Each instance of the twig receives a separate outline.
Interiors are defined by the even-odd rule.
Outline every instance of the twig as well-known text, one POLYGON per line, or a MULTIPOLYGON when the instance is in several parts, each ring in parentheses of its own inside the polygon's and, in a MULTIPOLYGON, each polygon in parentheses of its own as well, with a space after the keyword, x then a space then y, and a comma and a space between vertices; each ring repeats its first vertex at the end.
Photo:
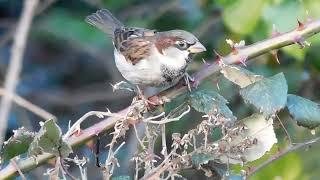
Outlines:
POLYGON ((13 95, 15 91, 16 85, 18 84, 19 76, 22 66, 22 61, 28 34, 34 14, 34 13, 39 2, 39 0, 28 0, 24 2, 24 6, 18 25, 14 40, 13 46, 11 50, 11 54, 10 63, 7 72, 4 84, 5 89, 8 93, 4 95, 1 100, 0 107, 0 144, 2 144, 4 140, 4 135, 6 131, 7 127, 7 119, 12 105, 11 100, 13 95))
MULTIPOLYGON (((165 124, 171 122, 180 120, 180 119, 188 113, 189 113, 191 109, 189 105, 188 104, 188 109, 182 113, 182 114, 175 118, 166 118, 160 121, 153 121, 148 118, 148 119, 143 120, 143 122, 154 124, 165 124)), ((162 114, 160 114, 162 117, 163 112, 162 114)), ((156 116, 155 116, 155 117, 159 118, 156 116)))
POLYGON ((65 134, 63 137, 64 141, 65 140, 73 134, 78 131, 80 131, 80 124, 84 121, 89 117, 92 116, 98 116, 96 117, 102 118, 106 116, 111 117, 109 116, 120 118, 123 116, 119 115, 118 115, 111 113, 108 109, 107 112, 97 111, 91 111, 87 113, 84 115, 73 124, 65 134))
POLYGON ((277 114, 276 113, 276 118, 277 118, 280 124, 284 130, 287 137, 289 141, 290 146, 292 143, 292 139, 289 133, 286 128, 277 114))
POLYGON ((138 141, 142 149, 145 150, 146 148, 143 143, 139 137, 139 135, 135 124, 133 124, 134 131, 136 136, 136 138, 138 141))
POLYGON ((165 158, 168 156, 168 150, 166 142, 166 131, 165 124, 161 124, 163 125, 159 125, 161 126, 161 130, 162 144, 162 149, 161 153, 163 154, 165 158))
POLYGON ((316 143, 320 142, 320 137, 318 137, 311 140, 301 143, 295 144, 297 145, 290 146, 285 150, 280 152, 279 154, 275 155, 275 157, 272 157, 253 169, 252 171, 249 171, 247 175, 250 176, 254 175, 257 172, 270 164, 275 161, 279 159, 289 153, 297 150, 311 145, 316 143))
MULTIPOLYGON (((20 96, 15 94, 13 94, 12 97, 12 101, 19 105, 20 106, 26 109, 42 118, 46 120, 51 119, 56 119, 56 117, 50 113, 46 111, 40 107, 34 104, 20 96)), ((0 88, 0 96, 3 96, 8 93, 2 88, 0 88)))
POLYGON ((22 180, 28 180, 26 178, 19 167, 18 166, 15 160, 16 159, 12 159, 11 158, 10 163, 12 163, 12 164, 17 170, 22 180))

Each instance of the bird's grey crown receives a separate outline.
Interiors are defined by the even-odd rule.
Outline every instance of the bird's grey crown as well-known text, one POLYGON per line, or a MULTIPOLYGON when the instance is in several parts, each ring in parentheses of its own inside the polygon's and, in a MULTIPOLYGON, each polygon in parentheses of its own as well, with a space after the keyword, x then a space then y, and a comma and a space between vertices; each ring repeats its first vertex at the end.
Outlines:
POLYGON ((171 31, 158 32, 161 33, 163 35, 167 36, 171 36, 180 38, 186 41, 188 42, 186 43, 192 44, 196 43, 198 40, 192 33, 182 30, 169 30, 171 31))

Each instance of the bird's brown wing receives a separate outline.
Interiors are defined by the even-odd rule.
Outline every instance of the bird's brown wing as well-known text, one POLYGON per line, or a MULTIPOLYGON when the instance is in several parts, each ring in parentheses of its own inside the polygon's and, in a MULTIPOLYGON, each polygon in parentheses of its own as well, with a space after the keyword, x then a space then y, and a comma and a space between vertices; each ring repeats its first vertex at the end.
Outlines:
POLYGON ((150 55, 150 49, 152 45, 155 33, 155 31, 141 28, 120 28, 115 30, 114 35, 114 44, 117 50, 121 52, 125 57, 127 61, 130 61, 133 65, 137 64, 140 60, 144 59, 148 56, 150 55))

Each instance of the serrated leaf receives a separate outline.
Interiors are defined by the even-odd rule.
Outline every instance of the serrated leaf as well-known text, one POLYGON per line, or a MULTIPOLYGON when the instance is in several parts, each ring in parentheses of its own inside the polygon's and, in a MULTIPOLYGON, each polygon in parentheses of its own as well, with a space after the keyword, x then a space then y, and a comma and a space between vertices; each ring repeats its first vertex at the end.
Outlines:
MULTIPOLYGON (((242 158, 249 162, 256 160, 263 156, 266 152, 270 150, 275 143, 277 143, 277 139, 274 131, 273 124, 273 119, 265 119, 264 115, 256 113, 240 121, 245 124, 247 128, 243 133, 232 139, 229 143, 230 148, 235 147, 245 140, 245 137, 249 137, 251 139, 256 139, 257 143, 248 148, 243 149, 242 158)), ((243 163, 243 159, 239 159, 238 154, 232 154, 232 151, 228 156, 224 155, 220 156, 220 161, 224 163, 239 164, 243 163)))
POLYGON ((313 129, 320 125, 320 105, 314 102, 299 96, 289 94, 287 98, 287 105, 289 112, 294 119, 296 120, 298 125, 312 129, 313 129))
POLYGON ((68 156, 72 151, 72 150, 69 144, 62 140, 62 133, 60 127, 56 124, 54 120, 49 120, 45 122, 44 123, 39 131, 36 135, 33 141, 30 146, 29 150, 29 154, 32 155, 37 155, 43 152, 45 152, 50 153, 63 158, 68 157, 68 156))
POLYGON ((232 112, 226 104, 228 103, 227 100, 216 92, 212 90, 199 90, 191 93, 190 96, 191 101, 191 105, 195 110, 208 114, 218 113, 227 118, 230 118, 230 120, 234 120, 237 118, 233 116, 232 112))
POLYGON ((27 152, 30 145, 34 138, 35 134, 32 132, 27 131, 24 127, 18 129, 13 131, 14 133, 4 144, 2 151, 2 155, 1 156, 3 160, 9 160, 13 158, 14 157, 27 152))
POLYGON ((197 168, 201 166, 199 165, 206 164, 209 162, 207 161, 214 160, 214 156, 211 154, 199 152, 195 152, 197 153, 193 153, 191 158, 192 162, 192 165, 197 168))
POLYGON ((257 75, 239 66, 233 65, 228 65, 224 67, 223 67, 221 71, 221 72, 224 76, 226 78, 235 84, 239 85, 242 89, 243 88, 249 85, 262 79, 263 79, 263 76, 257 75))
POLYGON ((269 78, 265 78, 244 88, 240 90, 240 94, 246 102, 248 102, 256 107, 259 111, 264 113, 265 115, 269 115, 274 114, 281 109, 286 105, 287 94, 288 88, 285 77, 284 77, 283 73, 279 73, 279 74, 273 76, 269 78))
POLYGON ((265 2, 264 0, 244 0, 240 1, 235 1, 230 5, 225 8, 223 12, 223 19, 226 26, 234 32, 240 34, 244 34, 242 35, 248 34, 254 31, 258 23, 261 16, 262 12, 265 2), (247 9, 250 7, 250 10, 247 9))

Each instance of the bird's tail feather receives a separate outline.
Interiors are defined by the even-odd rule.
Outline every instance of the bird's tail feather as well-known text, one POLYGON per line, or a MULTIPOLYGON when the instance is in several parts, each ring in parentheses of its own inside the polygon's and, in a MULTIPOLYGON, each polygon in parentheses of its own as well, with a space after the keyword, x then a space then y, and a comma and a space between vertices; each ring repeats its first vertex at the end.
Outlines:
POLYGON ((103 10, 99 10, 91 15, 87 16, 85 20, 90 24, 97 27, 97 28, 113 37, 114 33, 115 30, 124 26, 121 22, 112 15, 110 11, 106 9, 101 9, 103 10))

